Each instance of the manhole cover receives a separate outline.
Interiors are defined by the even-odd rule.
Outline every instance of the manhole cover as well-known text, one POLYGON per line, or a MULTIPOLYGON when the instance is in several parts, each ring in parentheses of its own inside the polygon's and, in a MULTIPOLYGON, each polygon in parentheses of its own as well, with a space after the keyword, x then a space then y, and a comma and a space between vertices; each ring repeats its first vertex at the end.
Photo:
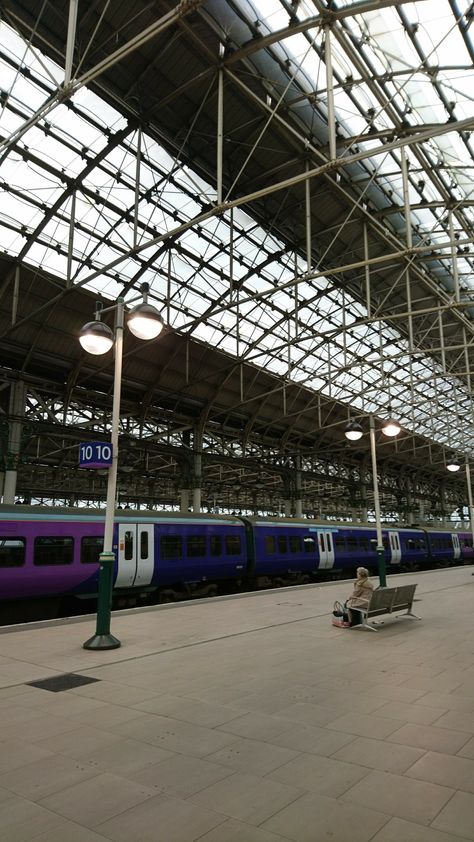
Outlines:
POLYGON ((64 691, 99 681, 101 680, 77 674, 72 673, 70 674, 64 674, 41 680, 27 682, 27 686, 31 686, 53 692, 59 692, 64 691))

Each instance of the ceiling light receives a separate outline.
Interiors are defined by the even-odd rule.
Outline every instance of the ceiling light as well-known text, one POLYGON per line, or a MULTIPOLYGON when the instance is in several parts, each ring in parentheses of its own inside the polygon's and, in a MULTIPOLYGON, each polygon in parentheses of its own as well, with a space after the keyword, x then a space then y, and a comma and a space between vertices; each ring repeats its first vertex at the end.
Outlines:
POLYGON ((447 470, 454 473, 460 470, 460 465, 456 458, 453 457, 447 462, 446 467, 447 470))
POLYGON ((398 435, 401 431, 401 427, 399 423, 392 418, 390 418, 384 422, 382 426, 382 430, 383 434, 389 437, 394 437, 398 435))
POLYGON ((363 429, 360 423, 356 420, 350 420, 345 429, 344 434, 347 439, 351 441, 358 441, 363 435, 363 429))

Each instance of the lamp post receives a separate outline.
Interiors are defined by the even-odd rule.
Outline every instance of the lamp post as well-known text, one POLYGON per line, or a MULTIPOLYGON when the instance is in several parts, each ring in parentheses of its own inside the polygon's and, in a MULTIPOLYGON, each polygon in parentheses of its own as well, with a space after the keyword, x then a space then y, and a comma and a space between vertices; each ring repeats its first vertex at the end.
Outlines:
MULTIPOLYGON (((385 552, 383 543, 377 468, 375 426, 373 414, 369 414, 369 425, 371 460, 372 470, 373 488, 377 543, 376 548, 380 587, 386 587, 386 575, 385 552)), ((351 420, 347 425, 345 432, 345 437, 352 441, 356 441, 360 439, 363 434, 363 429, 360 423, 356 420, 351 420)), ((390 418, 382 425, 382 431, 386 436, 391 437, 397 436, 401 429, 400 425, 394 419, 390 418)))
MULTIPOLYGON (((466 454, 465 459, 466 482, 468 499, 469 517, 471 533, 473 541, 473 548, 474 546, 474 511, 473 500, 469 459, 466 454)), ((446 461, 446 469, 453 473, 459 471, 461 467, 459 460, 454 455, 446 461)))
POLYGON ((379 494, 377 470, 376 450, 375 427, 373 415, 370 415, 370 425, 369 429, 370 433, 370 443, 373 481, 374 507, 375 513, 377 541, 376 550, 378 565, 380 587, 386 587, 386 576, 385 553, 382 536, 381 516, 379 494))
POLYGON ((471 533, 473 541, 473 548, 474 546, 474 512, 470 470, 469 459, 466 454, 465 466, 466 464, 466 478, 468 497, 469 512, 471 533))
MULTIPOLYGON (((113 575, 115 556, 113 549, 113 535, 117 480, 121 388, 122 374, 124 317, 125 307, 123 298, 118 298, 115 304, 104 310, 98 304, 95 321, 85 324, 81 331, 79 340, 82 346, 88 352, 99 356, 114 347, 115 351, 111 432, 112 464, 108 473, 103 550, 99 557, 99 572, 96 626, 95 634, 83 644, 84 649, 101 650, 116 649, 122 644, 110 631, 113 575), (115 309, 115 331, 100 321, 101 313, 115 309)), ((142 303, 133 308, 129 314, 128 327, 135 336, 142 339, 152 339, 159 335, 163 327, 163 323, 157 309, 147 303, 148 285, 143 283, 141 290, 143 297, 142 303)))

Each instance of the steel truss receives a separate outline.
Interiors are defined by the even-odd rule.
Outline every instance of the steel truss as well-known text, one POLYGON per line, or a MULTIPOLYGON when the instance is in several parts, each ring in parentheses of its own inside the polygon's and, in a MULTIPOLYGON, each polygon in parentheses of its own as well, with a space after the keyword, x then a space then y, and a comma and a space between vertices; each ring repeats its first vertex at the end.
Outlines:
MULTIPOLYGON (((138 405, 124 403, 124 434, 139 441, 136 457, 125 449, 123 468, 132 467, 135 485, 126 484, 128 500, 172 503, 177 489, 200 487, 203 501, 214 490, 213 506, 275 508, 292 498, 329 515, 370 508, 366 463, 335 447, 331 427, 345 404, 348 414, 396 414, 407 432, 406 440, 381 455, 381 481, 387 515, 413 515, 418 503, 435 515, 460 506, 463 493, 448 483, 439 495, 440 452, 472 455, 473 290, 472 107, 466 88, 474 53, 470 37, 471 13, 451 0, 444 0, 445 25, 430 47, 426 39, 429 17, 415 21, 410 2, 304 3, 275 2, 277 26, 250 13, 250 3, 158 2, 154 13, 140 3, 129 21, 104 4, 78 20, 76 0, 45 6, 38 16, 35 2, 6 0, 0 38, 0 63, 9 82, 1 97, 0 181, 5 199, 0 226, 6 250, 17 262, 2 284, 11 317, 2 334, 4 343, 12 342, 39 317, 49 324, 78 288, 93 289, 107 297, 130 296, 147 280, 172 332, 231 355, 234 365, 193 419, 178 409, 195 376, 189 363, 174 414, 157 412, 155 388, 173 367, 173 360, 161 361, 155 382, 138 405), (21 291, 20 272, 31 266, 58 277, 57 291, 33 311, 21 291), (400 466, 415 446, 417 463, 431 440, 436 454, 416 476, 400 477, 400 466), (262 369, 275 376, 275 384, 256 399, 245 365, 262 369), (278 435, 264 415, 276 392, 281 396, 278 435), (307 407, 292 407, 288 394, 295 384, 308 391, 307 407), (313 411, 317 435, 309 442, 305 420, 313 411), (446 42, 463 46, 451 63, 446 42), (405 54, 397 51, 402 36, 410 45, 405 54), (419 86, 425 86, 426 106, 420 101, 419 86), (155 476, 166 477, 156 494, 155 476), (236 484, 242 487, 232 504, 236 484)), ((108 402, 93 388, 85 401, 88 376, 80 359, 68 374, 67 391, 54 397, 29 393, 22 430, 36 430, 20 448, 27 466, 35 449, 44 461, 43 490, 58 488, 52 470, 67 476, 67 494, 100 498, 100 477, 86 484, 68 456, 73 422, 88 434, 106 434, 108 402)), ((42 483, 25 468, 24 495, 42 483)), ((22 376, 40 348, 32 336, 30 355, 22 361, 22 376)), ((17 416, 4 406, 11 432, 17 416)))

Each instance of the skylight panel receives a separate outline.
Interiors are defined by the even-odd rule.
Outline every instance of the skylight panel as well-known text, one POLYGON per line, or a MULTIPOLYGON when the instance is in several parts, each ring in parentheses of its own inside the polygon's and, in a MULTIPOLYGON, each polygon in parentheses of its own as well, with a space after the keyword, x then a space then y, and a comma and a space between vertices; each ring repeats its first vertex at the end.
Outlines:
POLYGON ((258 0, 258 19, 265 22, 269 28, 270 31, 275 31, 285 27, 288 22, 288 13, 283 7, 280 0, 258 0))
POLYGON ((0 108, 0 131, 4 136, 8 136, 20 128, 23 124, 24 120, 21 115, 16 114, 8 108, 3 109, 3 112, 0 108))
MULTIPOLYGON (((15 231, 10 230, 12 229, 0 223, 0 236, 3 250, 7 253, 12 254, 16 254, 20 250, 22 241, 21 236, 15 231)), ((3 214, 0 214, 0 221, 3 217, 3 214)))
POLYGON ((21 220, 22 227, 31 230, 36 227, 43 216, 43 212, 30 202, 26 196, 21 199, 10 193, 4 196, 2 203, 2 213, 5 219, 9 219, 21 220))
POLYGON ((119 131, 127 126, 127 119, 110 104, 101 98, 88 88, 82 86, 74 96, 74 103, 78 105, 84 112, 89 114, 92 122, 100 124, 104 131, 119 131))
MULTIPOLYGON (((406 342, 384 325, 353 325, 354 318, 366 318, 366 307, 345 295, 346 314, 342 316, 340 294, 336 288, 319 297, 318 293, 333 284, 325 278, 298 282, 296 288, 281 288, 306 269, 305 253, 279 256, 285 246, 275 234, 266 232, 244 209, 235 208, 230 232, 231 214, 209 219, 182 233, 170 258, 164 252, 144 274, 158 295, 164 298, 169 284, 172 297, 169 306, 171 324, 177 328, 189 324, 191 317, 203 318, 213 300, 221 296, 229 310, 218 310, 193 330, 193 335, 237 353, 265 361, 270 370, 288 373, 288 354, 292 365, 291 379, 322 384, 330 369, 331 392, 347 399, 372 382, 376 407, 387 403, 387 382, 380 384, 381 372, 401 380, 394 392, 404 401, 408 368, 413 364, 408 355, 406 342), (392 361, 380 361, 379 328, 384 333, 384 353, 393 356, 392 361), (355 375, 356 354, 369 356, 360 374, 355 375), (267 293, 262 301, 247 301, 248 292, 267 293), (240 292, 231 284, 244 277, 246 286, 240 292), (239 341, 231 334, 239 324, 239 341), (321 380, 311 373, 311 367, 321 373, 321 380), (288 349, 288 338, 299 344, 288 349), (297 298, 298 324, 294 321, 297 298)), ((50 207, 67 187, 60 174, 78 177, 94 153, 110 142, 104 132, 121 130, 127 122, 115 109, 84 88, 73 97, 74 109, 61 104, 47 118, 54 132, 44 135, 44 123, 29 131, 20 143, 30 145, 48 166, 56 165, 58 177, 46 177, 40 169, 7 159, 0 171, 4 179, 19 174, 15 184, 33 194, 27 203, 6 201, 10 219, 25 221, 33 229, 41 218, 32 198, 50 207)), ((113 261, 134 243, 134 226, 122 215, 135 207, 136 148, 139 133, 131 130, 123 143, 109 153, 76 190, 76 223, 73 239, 75 273, 81 279, 113 261), (90 256, 91 268, 79 265, 90 256), (100 202, 95 209, 92 203, 96 194, 100 202)), ((410 123, 445 122, 447 113, 425 71, 412 72, 421 63, 394 7, 345 20, 362 39, 361 62, 367 55, 377 75, 383 73, 391 99, 388 106, 411 107, 410 123)), ((170 156, 144 132, 141 137, 140 192, 138 203, 138 240, 139 244, 201 214, 203 205, 216 199, 216 189, 170 156)), ((377 89, 384 100, 386 96, 371 70, 364 81, 334 37, 332 41, 333 67, 348 88, 335 87, 336 116, 344 132, 355 135, 368 132, 368 113, 373 108, 375 129, 392 128, 392 120, 373 91, 377 89)), ((400 203, 400 214, 386 216, 387 224, 405 233, 398 154, 377 157, 360 168, 361 180, 354 176, 350 189, 363 191, 367 177, 364 168, 373 165, 386 195, 373 186, 370 193, 382 207, 400 203)), ((66 215, 72 198, 65 195, 64 208, 43 227, 42 242, 31 246, 27 259, 66 275, 67 264, 65 256, 70 229, 66 215)), ((315 29, 286 39, 278 48, 279 54, 305 60, 292 91, 314 89, 324 101, 325 68, 308 39, 322 34, 315 29)), ((472 193, 471 173, 459 168, 465 159, 465 146, 454 133, 425 145, 439 171, 449 173, 452 187, 472 193)), ((98 277, 87 285, 118 295, 122 282, 133 278, 147 259, 155 256, 160 246, 150 245, 136 258, 127 258, 110 272, 119 277, 98 277)), ((288 8, 278 0, 263 0, 252 5, 241 0, 243 12, 262 22, 261 31, 281 29, 288 25, 288 8)), ((440 201, 442 197, 421 165, 412 161, 410 199, 417 204, 423 199, 440 201), (417 180, 426 182, 420 190, 417 180)), ((457 72, 456 79, 461 95, 456 96, 453 73, 440 67, 437 80, 468 116, 471 103, 467 80, 457 72)), ((433 228, 432 241, 447 240, 446 230, 431 210, 422 208, 412 213, 412 222, 421 226, 419 236, 433 228)), ((47 95, 38 82, 20 77, 14 85, 18 102, 24 98, 29 112, 47 95)), ((440 51, 448 47, 461 53, 462 39, 439 33, 443 45, 430 53, 430 61, 440 63, 440 51)), ((451 249, 447 247, 434 272, 446 280, 450 273, 451 249)), ((293 11, 300 19, 317 14, 311 2, 293 3, 293 11)), ((419 39, 439 38, 428 16, 419 28, 419 39)), ((4 248, 19 249, 25 240, 6 229, 4 248)), ((405 14, 424 13, 432 3, 404 4, 405 14)), ((304 101, 298 111, 299 128, 303 127, 311 103, 304 101)), ((359 148, 381 150, 379 137, 358 143, 359 148)), ((461 276, 471 277, 470 265, 464 257, 457 262, 461 276)), ((47 86, 52 82, 36 58, 33 65, 47 86)), ((7 108, 3 119, 15 126, 20 123, 7 108)), ((442 61, 448 65, 448 55, 442 52, 442 61)))
POLYGON ((362 29, 369 37, 369 46, 371 57, 375 59, 377 73, 384 70, 397 71, 417 67, 420 61, 411 41, 407 37, 396 10, 389 8, 384 8, 383 10, 366 12, 363 17, 364 22, 362 29))
POLYGON ((424 50, 434 65, 440 66, 457 64, 461 61, 468 61, 467 51, 454 16, 448 4, 439 6, 432 3, 426 3, 426 9, 419 8, 420 26, 416 34, 424 50))
POLYGON ((67 258, 66 254, 59 254, 56 249, 45 246, 37 240, 31 244, 28 253, 28 259, 35 265, 42 266, 44 270, 62 277, 66 277, 67 267, 67 258))

